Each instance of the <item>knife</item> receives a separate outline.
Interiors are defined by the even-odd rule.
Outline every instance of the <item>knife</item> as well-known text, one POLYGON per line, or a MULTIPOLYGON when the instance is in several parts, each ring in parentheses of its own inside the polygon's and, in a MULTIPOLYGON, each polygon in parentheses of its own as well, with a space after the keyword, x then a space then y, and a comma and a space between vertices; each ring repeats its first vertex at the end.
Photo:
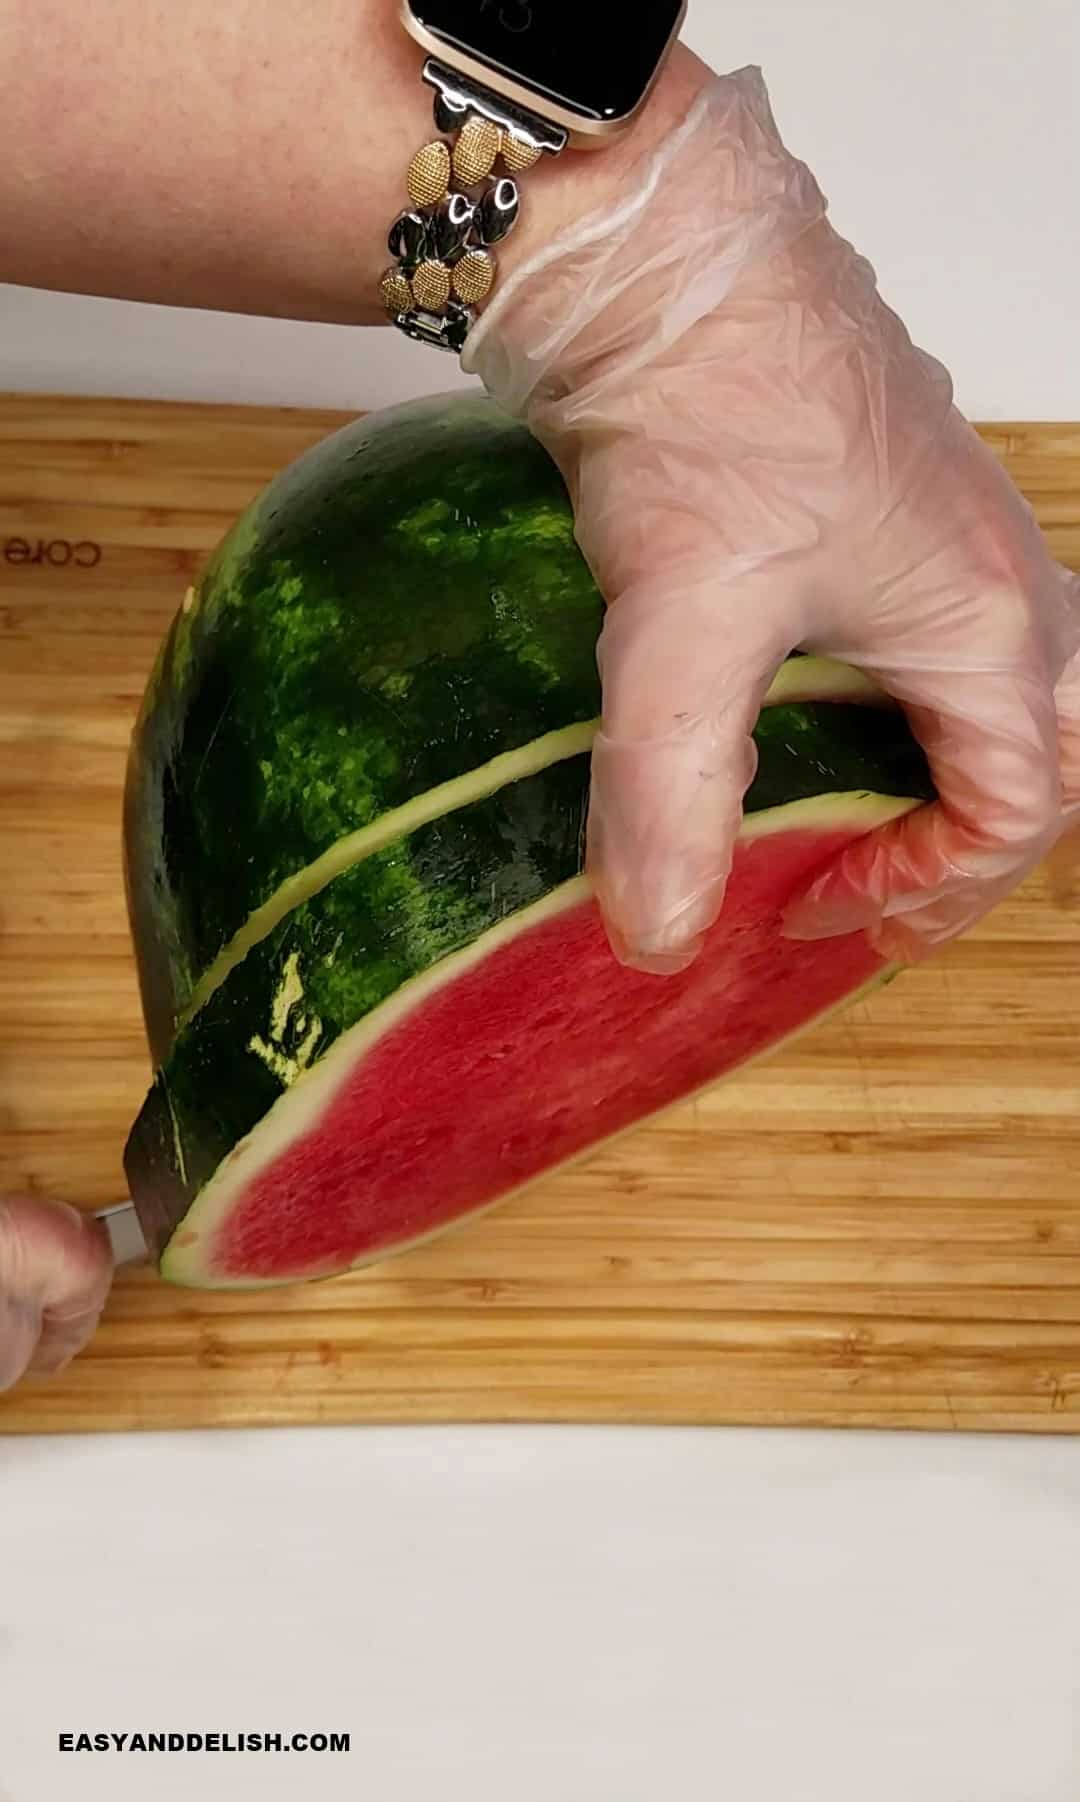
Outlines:
POLYGON ((134 1205, 130 1200, 96 1210, 95 1217, 104 1224, 115 1263, 118 1267, 148 1262, 150 1255, 134 1205))

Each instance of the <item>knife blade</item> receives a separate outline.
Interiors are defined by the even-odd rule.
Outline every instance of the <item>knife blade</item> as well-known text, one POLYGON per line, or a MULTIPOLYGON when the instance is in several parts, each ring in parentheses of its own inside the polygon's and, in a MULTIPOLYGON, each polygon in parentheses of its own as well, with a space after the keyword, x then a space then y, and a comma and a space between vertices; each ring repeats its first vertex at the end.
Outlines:
POLYGON ((134 1205, 130 1200, 96 1210, 95 1217, 104 1224, 110 1243, 115 1264, 119 1267, 147 1262, 150 1255, 134 1205))

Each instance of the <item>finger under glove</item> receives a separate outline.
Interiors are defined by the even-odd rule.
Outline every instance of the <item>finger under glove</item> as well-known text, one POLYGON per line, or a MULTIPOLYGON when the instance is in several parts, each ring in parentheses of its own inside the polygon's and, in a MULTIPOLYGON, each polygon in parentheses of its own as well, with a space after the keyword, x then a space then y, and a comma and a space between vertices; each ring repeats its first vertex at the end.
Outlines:
POLYGON ((789 646, 776 635, 773 622, 784 617, 770 602, 767 582, 733 572, 723 590, 710 572, 667 571, 667 594, 659 582, 637 594, 628 591, 608 613, 599 652, 605 699, 604 721, 594 747, 587 861, 617 955, 632 966, 663 975, 687 967, 720 912, 740 822, 742 798, 757 769, 752 734, 766 690, 789 646), (687 641, 697 653, 687 669, 687 641))

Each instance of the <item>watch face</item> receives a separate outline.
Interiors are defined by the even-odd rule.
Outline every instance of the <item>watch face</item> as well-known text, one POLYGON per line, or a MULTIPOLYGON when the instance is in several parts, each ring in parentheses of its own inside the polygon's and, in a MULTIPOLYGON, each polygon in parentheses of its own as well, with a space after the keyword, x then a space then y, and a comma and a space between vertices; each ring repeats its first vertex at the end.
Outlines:
POLYGON ((640 0, 636 7, 617 0, 408 0, 414 20, 434 36, 586 118, 614 122, 631 113, 643 98, 682 14, 682 0, 640 0))

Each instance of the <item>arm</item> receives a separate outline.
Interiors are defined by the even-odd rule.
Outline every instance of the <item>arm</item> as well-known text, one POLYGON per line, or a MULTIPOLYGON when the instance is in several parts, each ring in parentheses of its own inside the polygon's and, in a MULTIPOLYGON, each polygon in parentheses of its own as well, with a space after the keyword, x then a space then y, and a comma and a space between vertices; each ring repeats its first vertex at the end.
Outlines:
MULTIPOLYGON (((431 92, 419 79, 424 55, 400 28, 395 0, 321 0, 317 7, 272 0, 121 0, 90 7, 77 0, 0 0, 0 86, 5 96, 0 184, 0 279, 27 285, 196 307, 358 324, 383 323, 376 285, 387 264, 386 232, 405 202, 404 174, 416 149, 433 133, 431 92)), ((499 250, 503 272, 574 211, 588 210, 616 191, 620 174, 686 101, 706 73, 690 52, 679 49, 630 139, 596 155, 549 161, 531 174, 520 230, 499 250)))

